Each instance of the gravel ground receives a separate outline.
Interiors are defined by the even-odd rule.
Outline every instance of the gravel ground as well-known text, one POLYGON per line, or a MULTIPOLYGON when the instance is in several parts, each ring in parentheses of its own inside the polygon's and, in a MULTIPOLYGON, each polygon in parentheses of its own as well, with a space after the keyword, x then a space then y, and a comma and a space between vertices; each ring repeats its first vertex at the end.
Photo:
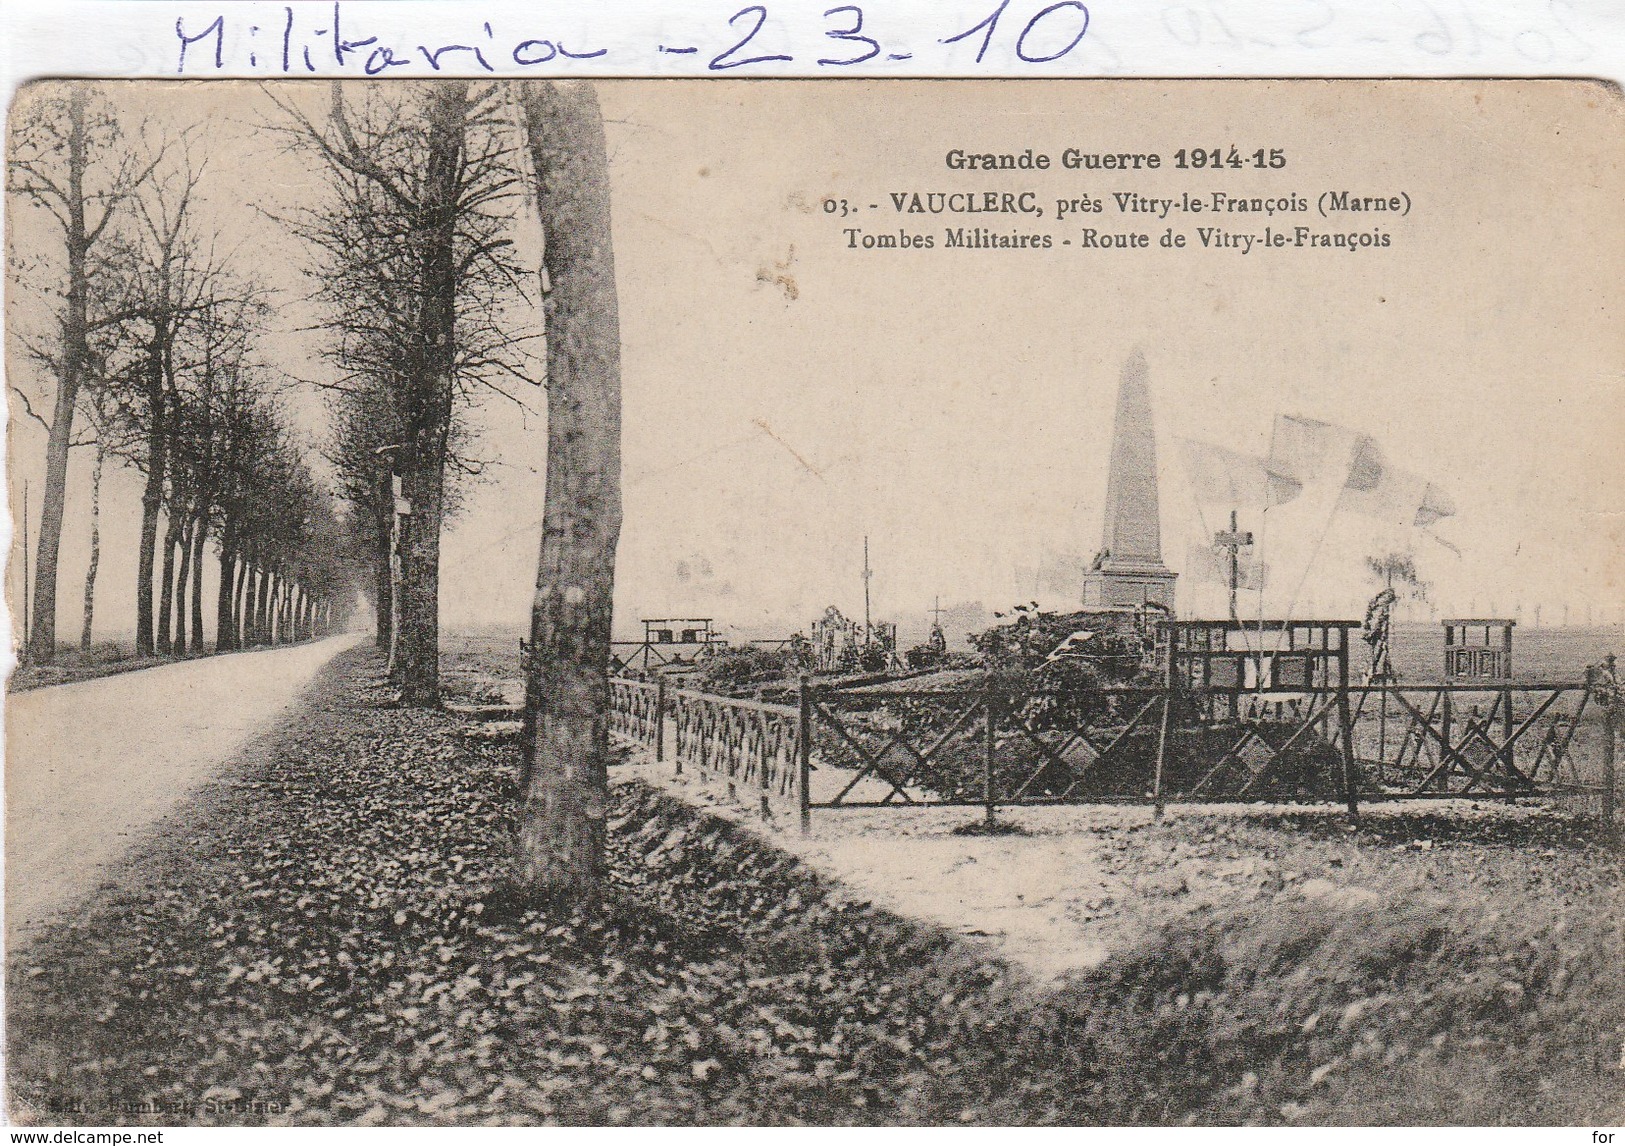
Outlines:
POLYGON ((1150 827, 1127 818, 973 842, 1006 845, 1100 835, 1092 873, 1137 890, 1118 915, 1102 910, 1104 958, 1054 980, 924 919, 911 919, 727 818, 698 810, 626 774, 612 788, 610 911, 593 920, 508 906, 499 892, 514 793, 515 750, 446 715, 381 708, 371 651, 351 650, 326 669, 297 720, 180 811, 114 881, 7 965, 9 1105, 18 1121, 99 1123, 1286 1123, 1614 1124, 1621 1120, 1625 1026, 1618 858, 1553 816, 1439 817, 1424 839, 1421 819, 1371 816, 1356 833, 1325 815, 1184 816, 1150 827), (1190 908, 1208 885, 1174 873, 1259 861, 1258 895, 1245 875, 1211 877, 1237 889, 1190 908))
POLYGON ((1343 908, 1402 902, 1512 908, 1553 924, 1574 912, 1612 913, 1622 868, 1619 854, 1574 820, 1539 806, 1463 801, 1366 804, 1356 827, 1338 806, 1170 805, 1160 822, 1149 807, 1104 805, 999 809, 998 819, 1012 834, 970 835, 955 831, 980 823, 980 808, 814 809, 811 836, 802 837, 792 812, 765 826, 753 806, 730 802, 719 785, 691 773, 679 777, 635 749, 633 774, 675 796, 763 832, 777 845, 892 911, 936 922, 1051 983, 1150 940, 1170 923, 1250 906, 1317 904, 1343 908))

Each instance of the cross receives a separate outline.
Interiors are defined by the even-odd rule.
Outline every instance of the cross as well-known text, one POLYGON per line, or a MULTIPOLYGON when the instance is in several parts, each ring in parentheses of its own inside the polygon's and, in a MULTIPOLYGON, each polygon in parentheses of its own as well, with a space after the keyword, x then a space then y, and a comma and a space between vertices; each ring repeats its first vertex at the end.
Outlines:
POLYGON ((868 536, 864 535, 864 566, 862 575, 864 584, 864 637, 866 645, 872 639, 872 631, 870 601, 870 582, 873 572, 869 565, 869 555, 868 536))
POLYGON ((1237 511, 1233 509, 1230 513, 1230 531, 1219 531, 1214 534, 1214 546, 1229 551, 1229 614, 1232 622, 1239 623, 1237 600, 1239 580, 1239 552, 1244 547, 1250 547, 1253 543, 1253 534, 1249 531, 1238 531, 1237 511))

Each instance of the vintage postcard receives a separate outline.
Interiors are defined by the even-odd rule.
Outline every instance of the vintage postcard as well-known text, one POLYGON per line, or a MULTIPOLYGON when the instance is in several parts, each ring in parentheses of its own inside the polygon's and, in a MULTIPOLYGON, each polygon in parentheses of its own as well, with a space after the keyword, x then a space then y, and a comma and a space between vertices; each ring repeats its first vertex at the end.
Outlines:
POLYGON ((5 319, 14 669, 5 709, 5 1021, 8 1118, 33 1125, 1618 1125, 1625 1116, 1625 983, 1616 766, 1625 538, 1622 108, 1618 88, 1592 80, 447 81, 37 82, 20 91, 7 122, 5 319))

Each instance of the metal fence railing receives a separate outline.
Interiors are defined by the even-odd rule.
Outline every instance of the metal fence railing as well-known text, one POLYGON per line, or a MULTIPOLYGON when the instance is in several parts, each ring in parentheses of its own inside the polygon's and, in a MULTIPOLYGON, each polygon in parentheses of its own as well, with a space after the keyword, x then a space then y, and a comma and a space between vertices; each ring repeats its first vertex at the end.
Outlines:
POLYGON ((1337 685, 1306 690, 1116 686, 1069 691, 1011 687, 989 677, 975 687, 942 691, 889 687, 841 691, 803 680, 792 704, 771 704, 615 677, 612 683, 612 730, 662 760, 725 784, 732 796, 757 793, 764 816, 793 809, 806 827, 812 809, 949 805, 982 806, 990 820, 1000 806, 1260 800, 1339 802, 1354 814, 1362 800, 1543 798, 1562 808, 1612 823, 1617 813, 1615 762, 1618 705, 1611 691, 1578 682, 1337 685))
POLYGON ((687 769, 724 784, 731 798, 749 790, 757 795, 763 815, 770 816, 774 807, 794 807, 805 824, 808 804, 806 778, 812 767, 802 732, 808 725, 800 708, 725 697, 670 687, 665 683, 612 678, 611 730, 626 741, 643 746, 661 763, 670 755, 679 775, 687 769))

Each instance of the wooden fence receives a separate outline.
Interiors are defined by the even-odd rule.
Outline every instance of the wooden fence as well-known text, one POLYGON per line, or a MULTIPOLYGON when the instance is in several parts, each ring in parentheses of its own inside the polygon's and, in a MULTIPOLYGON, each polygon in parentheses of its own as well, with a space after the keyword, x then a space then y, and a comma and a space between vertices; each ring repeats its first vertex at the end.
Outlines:
POLYGON ((793 704, 768 704, 616 677, 613 683, 613 731, 676 766, 724 783, 736 798, 756 792, 764 817, 793 810, 805 828, 812 809, 953 805, 982 807, 990 820, 1001 806, 1266 800, 1340 802, 1355 815, 1362 800, 1542 798, 1611 824, 1615 816, 1616 700, 1584 683, 1521 683, 1338 685, 1301 691, 1129 686, 1063 692, 1002 687, 994 680, 950 692, 888 687, 840 691, 803 681, 793 704))
MULTIPOLYGON (((659 763, 667 759, 669 742, 675 751, 670 754, 679 775, 687 768, 726 785, 729 796, 737 798, 747 791, 756 793, 763 817, 772 817, 774 808, 794 807, 804 829, 809 825, 808 777, 812 769, 807 733, 810 728, 805 702, 799 707, 769 704, 670 687, 663 681, 653 683, 613 677, 611 729, 624 740, 645 746, 659 763)), ((811 689, 802 694, 810 701, 811 689)))

